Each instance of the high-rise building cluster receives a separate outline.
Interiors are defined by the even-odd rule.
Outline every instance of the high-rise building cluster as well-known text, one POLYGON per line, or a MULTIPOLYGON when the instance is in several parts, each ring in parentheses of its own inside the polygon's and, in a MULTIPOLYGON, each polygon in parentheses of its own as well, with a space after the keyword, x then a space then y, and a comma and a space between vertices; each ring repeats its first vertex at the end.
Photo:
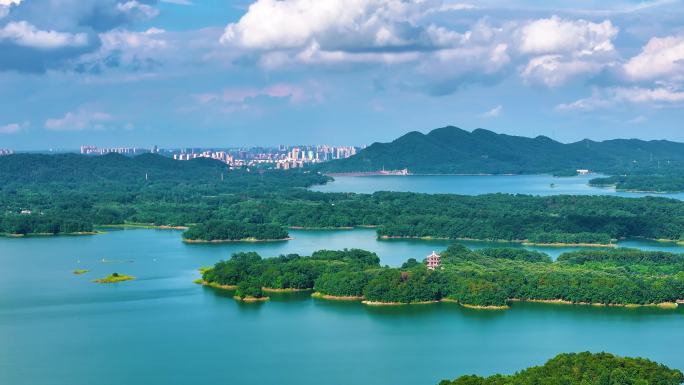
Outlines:
POLYGON ((303 167, 305 164, 322 162, 335 159, 346 158, 353 155, 358 151, 358 147, 346 146, 314 145, 310 146, 286 146, 282 145, 276 148, 261 147, 217 149, 197 149, 165 150, 162 151, 177 160, 187 160, 199 158, 209 158, 219 160, 233 167, 258 166, 269 168, 286 169, 303 167))
POLYGON ((159 149, 155 145, 152 149, 147 148, 129 147, 102 148, 94 146, 80 146, 80 153, 86 155, 102 155, 111 153, 115 153, 125 155, 137 155, 145 153, 158 153, 159 149))
POLYGON ((217 151, 205 150, 207 151, 183 153, 185 152, 177 153, 172 154, 173 159, 180 160, 188 160, 198 158, 209 158, 219 160, 224 162, 230 165, 234 160, 232 155, 225 151, 217 151))
POLYGON ((282 169, 286 169, 302 167, 308 163, 317 163, 337 159, 346 158, 356 154, 358 148, 351 146, 337 146, 320 145, 316 146, 297 146, 288 148, 283 146, 279 147, 284 151, 286 151, 286 155, 275 160, 276 168, 282 169))
POLYGON ((8 149, 4 149, 0 148, 0 156, 9 155, 13 154, 15 152, 12 150, 8 149))

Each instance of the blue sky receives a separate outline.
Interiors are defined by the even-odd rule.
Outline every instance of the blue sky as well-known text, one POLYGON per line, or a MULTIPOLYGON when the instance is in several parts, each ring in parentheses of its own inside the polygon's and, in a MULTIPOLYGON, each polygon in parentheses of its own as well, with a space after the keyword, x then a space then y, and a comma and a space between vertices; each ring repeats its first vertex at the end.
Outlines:
POLYGON ((323 143, 356 145, 390 140, 411 130, 424 131, 447 125, 529 136, 546 135, 561 141, 631 137, 684 141, 684 1, 677 0, 552 2, 546 1, 327 0, 0 0, 0 148, 23 150, 76 148, 81 145, 186 147, 323 143))

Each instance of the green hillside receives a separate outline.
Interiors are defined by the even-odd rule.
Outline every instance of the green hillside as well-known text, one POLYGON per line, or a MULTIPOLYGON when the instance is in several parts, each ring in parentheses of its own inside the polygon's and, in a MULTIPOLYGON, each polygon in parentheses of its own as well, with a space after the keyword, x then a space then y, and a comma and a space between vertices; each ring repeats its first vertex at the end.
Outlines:
POLYGON ((587 169, 608 173, 640 173, 684 169, 684 144, 666 141, 646 141, 634 139, 618 139, 599 142, 588 140, 567 144, 561 143, 544 136, 532 138, 499 134, 481 128, 470 132, 452 126, 435 129, 427 134, 411 132, 389 143, 375 143, 350 158, 329 162, 319 167, 324 172, 352 172, 402 169, 407 168, 413 173, 511 174, 553 173, 558 174, 574 173, 578 169, 587 169))

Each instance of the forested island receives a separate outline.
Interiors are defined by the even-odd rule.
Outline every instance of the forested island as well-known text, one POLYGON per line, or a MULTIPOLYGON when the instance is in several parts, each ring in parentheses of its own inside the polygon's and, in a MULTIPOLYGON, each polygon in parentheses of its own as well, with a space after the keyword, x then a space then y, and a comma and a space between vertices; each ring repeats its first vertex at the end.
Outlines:
POLYGON ((556 384, 573 385, 677 385, 684 383, 684 376, 682 372, 643 358, 635 358, 621 357, 606 353, 595 353, 584 352, 560 354, 543 365, 526 369, 512 375, 503 375, 499 374, 488 377, 482 377, 474 375, 468 375, 460 377, 452 381, 446 380, 441 381, 438 385, 552 385, 556 384))
POLYGON ((313 290, 319 297, 363 300, 367 304, 407 304, 443 301, 455 302, 467 307, 500 309, 508 307, 510 301, 521 301, 628 306, 648 305, 674 309, 678 300, 684 299, 684 255, 631 249, 591 250, 564 253, 554 262, 545 254, 524 249, 496 248, 473 251, 459 244, 454 244, 441 253, 441 266, 434 270, 428 269, 424 263, 411 258, 400 268, 381 267, 376 253, 356 249, 336 251, 320 250, 307 257, 294 254, 271 258, 262 258, 258 253, 236 253, 228 260, 219 262, 212 268, 204 270, 201 282, 210 286, 237 289, 237 297, 264 297, 264 291, 275 289, 313 290))
POLYGON ((77 155, 39 155, 21 154, 0 157, 0 235, 65 234, 92 232, 99 226, 110 225, 158 226, 165 228, 189 227, 183 237, 189 241, 285 240, 289 237, 288 228, 349 228, 357 226, 375 227, 379 237, 467 239, 513 241, 541 244, 580 244, 609 245, 622 238, 639 237, 654 239, 681 240, 684 233, 684 201, 649 197, 636 199, 604 196, 538 196, 498 194, 471 196, 384 192, 369 194, 309 192, 305 187, 327 182, 330 178, 312 171, 231 170, 223 163, 207 159, 178 161, 151 154, 130 158, 115 154, 92 157, 77 155))

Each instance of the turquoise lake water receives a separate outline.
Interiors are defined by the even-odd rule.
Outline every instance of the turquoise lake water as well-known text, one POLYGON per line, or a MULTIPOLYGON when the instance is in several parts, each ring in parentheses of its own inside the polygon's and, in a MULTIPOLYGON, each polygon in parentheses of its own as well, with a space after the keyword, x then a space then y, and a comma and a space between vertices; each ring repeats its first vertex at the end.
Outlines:
POLYGON ((541 195, 558 195, 562 194, 577 195, 611 195, 629 197, 639 197, 648 195, 684 199, 684 193, 662 194, 649 194, 617 191, 613 188, 597 188, 588 186, 589 180, 599 175, 587 175, 571 177, 555 177, 548 175, 520 175, 508 176, 504 175, 488 176, 432 175, 412 175, 410 176, 371 176, 355 177, 343 176, 335 177, 333 182, 324 185, 312 187, 312 190, 326 192, 345 192, 372 193, 376 191, 393 191, 431 193, 447 193, 467 195, 474 195, 492 193, 503 193, 541 195))
MULTIPOLYGON (((486 375, 501 372, 508 373, 543 362, 562 351, 608 351, 622 355, 643 356, 684 370, 684 310, 630 309, 516 303, 507 311, 477 311, 446 304, 375 308, 355 303, 342 303, 311 299, 307 293, 273 295, 270 302, 259 304, 239 304, 227 293, 193 284, 198 267, 210 265, 236 251, 255 250, 266 256, 292 252, 307 254, 322 248, 360 247, 378 252, 384 264, 395 266, 411 257, 422 258, 433 250, 443 249, 449 242, 408 240, 379 241, 370 228, 344 231, 292 231, 293 241, 255 244, 185 245, 178 230, 115 230, 95 236, 13 239, 0 238, 0 385, 229 384, 338 385, 359 384, 398 385, 433 385, 442 379, 472 373, 486 375), (94 284, 91 280, 114 272, 135 275, 138 280, 112 285, 94 284), (90 273, 78 276, 71 274, 75 268, 91 269, 90 273)), ((675 245, 631 240, 621 245, 680 252, 684 249, 675 245)), ((555 255, 568 249, 541 249, 555 255)), ((467 243, 471 247, 484 247, 487 243, 467 243)))

